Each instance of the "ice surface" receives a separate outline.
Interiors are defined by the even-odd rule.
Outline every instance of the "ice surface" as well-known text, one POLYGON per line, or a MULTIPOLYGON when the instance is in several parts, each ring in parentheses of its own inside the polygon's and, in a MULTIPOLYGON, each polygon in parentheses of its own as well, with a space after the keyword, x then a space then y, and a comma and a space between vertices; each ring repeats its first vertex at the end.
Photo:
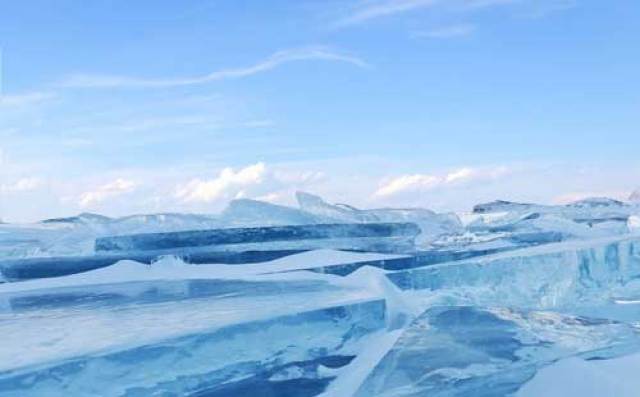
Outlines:
MULTIPOLYGON (((226 383, 305 361, 321 362, 337 356, 353 356, 358 339, 384 326, 384 305, 382 300, 330 307, 283 316, 276 315, 267 320, 257 320, 229 325, 216 325, 216 318, 233 316, 228 313, 234 310, 259 312, 259 306, 220 308, 211 307, 210 302, 202 301, 180 305, 171 304, 105 313, 96 310, 89 316, 61 316, 55 321, 22 319, 16 323, 30 328, 37 327, 51 336, 35 345, 16 344, 9 351, 13 354, 31 350, 38 353, 14 361, 14 365, 24 366, 0 373, 0 390, 7 396, 71 395, 75 396, 168 395, 179 396, 221 386, 226 383), (68 330, 74 324, 86 324, 84 331, 75 332, 68 330), (179 335, 172 335, 166 331, 181 331, 179 335), (65 333, 55 332, 61 328, 65 329, 65 333), (178 317, 168 313, 182 313, 178 317), (104 342, 96 346, 96 339, 104 342), (73 322, 66 326, 61 322, 73 322)), ((16 328, 4 327, 3 331, 18 333, 16 328)), ((23 333, 23 338, 37 339, 29 333, 23 333)), ((302 294, 301 298, 321 298, 317 296, 302 294)), ((14 355, 3 356, 3 360, 13 360, 14 355)), ((262 304, 275 304, 266 299, 262 304)))
POLYGON ((603 198, 592 198, 565 205, 540 205, 499 201, 478 205, 471 214, 439 214, 426 209, 359 209, 343 204, 330 204, 318 196, 298 193, 299 209, 248 200, 236 200, 218 215, 157 214, 110 218, 90 213, 28 225, 0 224, 0 334, 0 396, 188 396, 193 397, 264 396, 310 397, 385 396, 532 396, 575 395, 579 392, 624 396, 638 388, 632 380, 640 347, 640 205, 603 198), (585 388, 562 389, 558 379, 583 379, 585 388), (412 244, 419 230, 416 248, 412 244))
POLYGON ((17 284, 0 286, 5 309, 0 315, 0 332, 5 336, 0 351, 0 388, 3 396, 72 395, 76 396, 165 395, 185 395, 251 376, 269 374, 268 378, 297 363, 307 362, 309 367, 344 357, 352 357, 361 338, 386 327, 385 303, 377 294, 366 289, 334 284, 313 274, 306 276, 286 275, 249 280, 219 280, 205 268, 190 265, 168 264, 149 275, 140 275, 146 271, 145 266, 122 262, 117 267, 95 271, 101 274, 68 276, 76 280, 40 280, 37 287, 17 284), (87 289, 89 282, 104 282, 87 289))
POLYGON ((355 395, 359 397, 382 396, 400 397, 405 396, 508 396, 515 392, 534 375, 537 369, 560 358, 579 355, 590 358, 601 358, 636 350, 640 347, 640 336, 634 327, 620 323, 567 316, 544 312, 521 312, 508 309, 469 307, 438 307, 428 310, 409 326, 393 347, 370 374, 355 395))
POLYGON ((401 253, 414 251, 414 240, 420 231, 416 225, 409 223, 368 223, 366 224, 326 224, 217 229, 113 236, 97 238, 95 244, 96 255, 56 256, 45 257, 0 259, 0 274, 7 280, 20 280, 44 277, 55 277, 110 266, 121 260, 130 259, 145 263, 150 263, 165 255, 177 256, 191 263, 249 263, 266 261, 304 251, 318 249, 340 249, 373 252, 401 253))
POLYGON ((630 356, 607 360, 586 360, 579 358, 568 358, 560 361, 540 370, 531 381, 526 384, 517 392, 516 397, 565 397, 569 396, 592 397, 612 396, 621 397, 636 397, 640 388, 640 379, 637 375, 640 367, 640 354, 635 354, 630 356))
POLYGON ((634 296, 640 293, 640 285, 637 281, 640 276, 640 237, 626 237, 551 244, 497 254, 461 262, 438 265, 390 274, 389 278, 403 290, 425 291, 424 295, 427 300, 439 299, 454 304, 503 305, 541 309, 560 308, 570 310, 578 306, 600 305, 616 297, 634 296), (438 291, 435 295, 427 291, 438 291))
POLYGON ((120 261, 128 259, 147 264, 153 263, 166 256, 175 256, 194 264, 247 264, 267 261, 303 252, 304 249, 270 250, 257 251, 253 250, 239 251, 225 251, 195 248, 176 251, 154 251, 122 252, 111 254, 104 254, 84 256, 36 257, 4 260, 0 260, 0 275, 6 281, 19 281, 50 277, 58 277, 98 269, 114 265, 120 261))
MULTIPOLYGON (((95 286, 107 284, 117 284, 134 282, 157 281, 171 281, 195 279, 199 280, 206 279, 240 279, 260 275, 273 274, 326 266, 352 265, 361 263, 366 264, 377 261, 384 261, 407 258, 404 256, 374 253, 366 253, 325 250, 318 250, 296 254, 266 262, 252 264, 236 265, 213 264, 193 265, 174 257, 164 257, 150 265, 129 260, 120 261, 111 266, 86 272, 59 277, 29 280, 17 283, 8 283, 0 284, 0 294, 23 294, 27 292, 48 289, 78 287, 85 291, 93 291, 95 286)), ((283 279, 286 275, 278 274, 277 279, 283 279)), ((307 278, 315 277, 312 273, 307 278)))

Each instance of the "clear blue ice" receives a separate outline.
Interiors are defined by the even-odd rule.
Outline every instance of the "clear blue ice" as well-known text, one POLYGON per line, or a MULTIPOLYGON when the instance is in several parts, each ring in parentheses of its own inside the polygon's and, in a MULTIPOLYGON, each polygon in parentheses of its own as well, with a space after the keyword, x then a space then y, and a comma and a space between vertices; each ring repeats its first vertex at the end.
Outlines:
POLYGON ((425 209, 360 210, 346 205, 331 205, 315 195, 298 193, 298 209, 238 199, 219 215, 160 214, 110 218, 89 214, 26 225, 0 224, 0 392, 0 396, 190 396, 194 397, 259 396, 307 397, 316 396, 530 396, 542 387, 551 395, 558 386, 547 380, 596 368, 613 368, 624 360, 634 360, 640 349, 640 205, 605 199, 590 199, 559 207, 499 201, 477 205, 471 214, 441 214, 425 209))

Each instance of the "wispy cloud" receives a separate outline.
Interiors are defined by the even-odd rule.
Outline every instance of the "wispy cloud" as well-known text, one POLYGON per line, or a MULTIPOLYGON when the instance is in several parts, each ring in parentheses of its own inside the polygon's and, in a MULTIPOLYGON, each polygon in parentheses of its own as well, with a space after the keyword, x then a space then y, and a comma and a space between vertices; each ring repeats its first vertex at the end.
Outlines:
POLYGON ((55 94, 48 92, 29 92, 29 93, 6 95, 0 94, 0 107, 9 107, 13 108, 22 107, 40 104, 49 100, 55 97, 55 94))
POLYGON ((367 63, 358 57, 323 46, 314 46, 285 50, 276 52, 270 56, 250 66, 218 70, 203 76, 180 78, 166 78, 155 79, 124 76, 82 74, 69 76, 58 85, 69 88, 101 88, 134 87, 159 88, 202 84, 229 79, 236 79, 250 76, 274 69, 284 64, 299 61, 319 60, 345 63, 361 67, 368 67, 367 63))
POLYGON ((359 24, 377 18, 384 17, 406 12, 417 9, 433 6, 439 3, 439 0, 383 0, 381 1, 371 1, 362 3, 357 7, 352 10, 350 14, 336 22, 335 26, 340 27, 359 24))
POLYGON ((498 167, 485 169, 464 167, 441 175, 419 174, 414 174, 404 175, 390 179, 386 179, 374 193, 374 197, 383 197, 395 195, 401 193, 428 190, 439 187, 456 185, 474 180, 493 179, 500 177, 508 172, 507 167, 498 167))
MULTIPOLYGON (((346 27, 361 24, 378 19, 425 9, 452 10, 458 12, 471 12, 492 7, 509 6, 532 9, 527 13, 536 16, 541 16, 553 11, 568 9, 575 6, 577 0, 448 0, 370 0, 368 1, 361 1, 335 21, 332 26, 336 28, 346 27)), ((448 32, 445 28, 440 35, 434 30, 434 37, 451 37, 470 33, 468 25, 466 28, 453 29, 448 32)))
POLYGON ((196 115, 190 116, 159 117, 151 118, 145 118, 128 122, 117 126, 113 126, 112 129, 128 132, 151 130, 166 127, 195 126, 193 125, 216 125, 218 123, 207 117, 196 115))
POLYGON ((442 182, 440 178, 434 175, 418 174, 413 174, 411 175, 405 175, 392 179, 381 185, 375 193, 375 196, 387 196, 406 191, 421 188, 429 188, 437 186, 442 182))
POLYGON ((414 37, 423 38, 442 38, 442 39, 459 37, 468 36, 472 34, 476 29, 474 25, 470 24, 460 24, 458 25, 452 25, 425 31, 420 31, 413 34, 414 37))
POLYGON ((14 193, 30 191, 34 190, 38 188, 42 185, 42 180, 38 178, 34 177, 26 177, 9 184, 4 184, 0 185, 0 193, 14 193))
POLYGON ((81 207, 85 208, 102 202, 107 199, 131 192, 135 189, 137 184, 133 181, 121 178, 118 179, 103 185, 94 190, 85 192, 80 195, 78 203, 81 207))

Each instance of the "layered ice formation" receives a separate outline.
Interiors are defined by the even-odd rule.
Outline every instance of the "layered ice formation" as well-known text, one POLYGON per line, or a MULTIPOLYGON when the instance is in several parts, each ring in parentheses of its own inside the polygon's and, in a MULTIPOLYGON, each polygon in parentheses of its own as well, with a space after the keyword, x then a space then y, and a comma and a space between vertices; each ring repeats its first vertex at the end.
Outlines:
POLYGON ((426 209, 358 209, 344 204, 331 204, 312 194, 298 193, 299 209, 238 199, 218 215, 162 214, 110 218, 90 213, 27 225, 0 224, 0 334, 0 396, 176 396, 209 397, 238 396, 324 397, 477 396, 635 395, 640 339, 640 205, 598 197, 564 205, 543 205, 498 201, 477 205, 469 214, 439 214, 426 209), (586 381, 561 382, 562 378, 586 381))
POLYGON ((248 245, 277 246, 281 247, 285 244, 290 247, 293 242, 305 247, 308 241, 322 240, 326 246, 333 240, 345 239, 351 245, 343 247, 356 249, 363 244, 366 251, 376 251, 377 246, 384 246, 384 239, 394 239, 399 240, 396 245, 401 245, 403 239, 407 247, 412 247, 414 238, 420 233, 420 229, 412 223, 371 223, 367 224, 321 224, 298 226, 283 226, 219 229, 192 231, 140 234, 97 238, 95 246, 96 251, 136 251, 167 250, 179 248, 248 245))
POLYGON ((262 382, 278 377, 303 383, 310 375, 297 374, 299 370, 314 372, 313 382, 321 386, 332 376, 317 375, 320 366, 341 366, 350 361, 367 336, 385 328, 385 303, 369 291, 335 287, 322 280, 285 280, 255 281, 192 279, 188 280, 161 280, 100 285, 92 288, 67 287, 28 293, 15 292, 9 302, 8 312, 1 314, 0 329, 6 337, 0 355, 0 390, 3 396, 88 395, 114 396, 127 395, 186 395, 262 382))

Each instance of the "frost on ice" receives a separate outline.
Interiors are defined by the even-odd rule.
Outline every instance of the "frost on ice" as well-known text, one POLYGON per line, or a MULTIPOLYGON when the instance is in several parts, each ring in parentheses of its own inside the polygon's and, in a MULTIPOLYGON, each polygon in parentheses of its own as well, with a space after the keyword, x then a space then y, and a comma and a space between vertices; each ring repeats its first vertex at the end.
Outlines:
POLYGON ((332 204, 309 193, 298 193, 298 209, 243 199, 234 201, 218 215, 156 214, 111 218, 89 213, 26 225, 0 224, 0 334, 0 396, 286 396, 520 396, 587 395, 613 389, 618 396, 633 395, 633 371, 640 348, 640 204, 596 197, 560 206, 499 201, 478 205, 466 214, 441 214, 425 209, 359 209, 343 204, 332 204), (559 384, 561 378, 589 380, 559 384))

